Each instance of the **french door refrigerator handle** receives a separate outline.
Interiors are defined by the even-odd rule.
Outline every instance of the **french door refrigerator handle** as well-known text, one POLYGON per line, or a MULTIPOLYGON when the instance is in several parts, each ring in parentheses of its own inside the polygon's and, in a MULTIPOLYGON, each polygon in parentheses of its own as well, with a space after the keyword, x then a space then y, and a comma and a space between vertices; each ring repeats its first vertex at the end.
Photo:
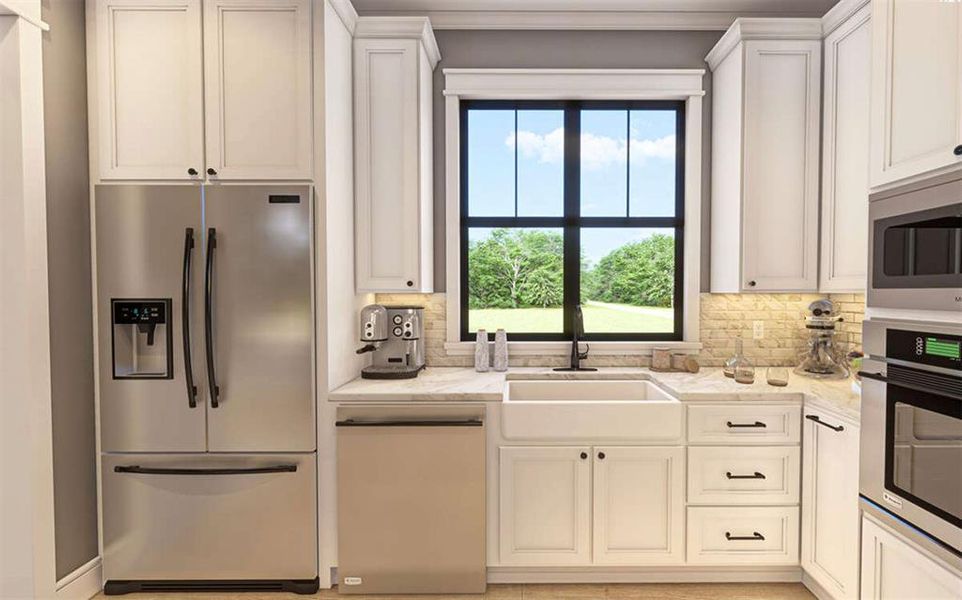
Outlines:
POLYGON ((216 379, 213 342, 213 326, 212 322, 213 314, 213 259, 216 246, 216 228, 209 228, 208 233, 205 275, 205 346, 206 352, 207 374, 210 393, 210 407, 219 408, 219 389, 216 379))
POLYGON ((190 322, 190 289, 192 254, 194 246, 193 228, 187 227, 185 231, 182 289, 182 330, 184 364, 188 402, 190 408, 196 408, 196 397, 197 389, 194 384, 192 368, 190 322))
POLYGON ((120 466, 114 466, 114 472, 119 473, 154 475, 241 475, 297 472, 297 464, 284 464, 274 466, 246 468, 178 468, 142 467, 138 465, 120 466))

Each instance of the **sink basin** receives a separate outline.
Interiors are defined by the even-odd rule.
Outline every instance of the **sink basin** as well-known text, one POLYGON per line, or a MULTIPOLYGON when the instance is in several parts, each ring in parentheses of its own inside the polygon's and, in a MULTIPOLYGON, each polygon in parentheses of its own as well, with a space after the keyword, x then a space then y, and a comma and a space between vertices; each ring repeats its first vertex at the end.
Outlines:
POLYGON ((554 441, 575 440, 588 443, 611 442, 646 444, 678 444, 683 442, 683 405, 650 382, 641 380, 515 380, 507 382, 504 399, 501 408, 501 436, 507 440, 554 441))
POLYGON ((504 401, 509 402, 626 402, 677 401, 655 386, 650 381, 638 380, 520 380, 507 382, 504 401))

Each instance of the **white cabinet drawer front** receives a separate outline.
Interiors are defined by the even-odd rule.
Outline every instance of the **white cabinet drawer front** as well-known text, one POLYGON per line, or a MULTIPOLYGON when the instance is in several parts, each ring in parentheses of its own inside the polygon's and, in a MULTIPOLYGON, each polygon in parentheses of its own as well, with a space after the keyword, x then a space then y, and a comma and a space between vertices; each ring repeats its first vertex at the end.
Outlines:
POLYGON ((690 564, 771 564, 790 565, 797 564, 799 559, 799 513, 797 507, 689 507, 688 512, 687 556, 690 564))
POLYGON ((682 443, 684 435, 684 406, 677 402, 618 402, 598 401, 549 403, 537 401, 525 402, 505 402, 502 406, 501 432, 504 438, 510 440, 553 441, 576 440, 588 440, 610 442, 621 441, 636 444, 654 444, 665 445, 682 443))
POLYGON ((797 444, 800 439, 800 406, 770 405, 755 405, 746 403, 746 405, 696 405, 688 407, 688 418, 689 442, 696 444, 735 444, 739 445, 752 444, 797 444))
POLYGON ((793 504, 798 502, 799 492, 800 450, 798 446, 780 446, 776 447, 693 447, 689 449, 688 500, 690 504, 793 504))

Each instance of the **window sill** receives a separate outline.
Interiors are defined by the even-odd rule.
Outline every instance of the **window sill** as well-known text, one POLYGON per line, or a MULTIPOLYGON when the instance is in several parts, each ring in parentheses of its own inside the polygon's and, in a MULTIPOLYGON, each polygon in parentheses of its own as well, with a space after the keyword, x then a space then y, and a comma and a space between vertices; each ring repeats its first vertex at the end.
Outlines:
MULTIPOLYGON (((674 352, 689 354, 696 354, 702 349, 702 344, 698 342, 680 342, 676 341, 656 342, 629 342, 581 342, 591 346, 590 354, 596 356, 626 355, 635 356, 651 355, 654 348, 666 348, 674 352)), ((509 356, 523 356, 552 355, 565 356, 571 353, 571 342, 512 342, 508 341, 509 356)), ((444 348, 448 356, 455 356, 474 355, 475 347, 475 342, 468 341, 450 342, 444 343, 444 348)))

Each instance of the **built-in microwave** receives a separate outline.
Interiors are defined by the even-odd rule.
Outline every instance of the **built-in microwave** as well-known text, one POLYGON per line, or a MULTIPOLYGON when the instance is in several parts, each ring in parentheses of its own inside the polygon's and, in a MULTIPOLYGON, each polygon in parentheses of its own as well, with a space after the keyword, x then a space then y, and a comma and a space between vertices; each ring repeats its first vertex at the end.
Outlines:
POLYGON ((891 515, 937 541, 957 557, 962 557, 962 326, 908 321, 870 319, 863 324, 863 344, 868 357, 863 360, 860 451, 860 495, 891 515))
POLYGON ((962 172, 954 174, 955 179, 943 177, 925 184, 917 184, 901 192, 873 195, 870 202, 869 265, 867 303, 868 307, 953 311, 962 312, 962 172))

